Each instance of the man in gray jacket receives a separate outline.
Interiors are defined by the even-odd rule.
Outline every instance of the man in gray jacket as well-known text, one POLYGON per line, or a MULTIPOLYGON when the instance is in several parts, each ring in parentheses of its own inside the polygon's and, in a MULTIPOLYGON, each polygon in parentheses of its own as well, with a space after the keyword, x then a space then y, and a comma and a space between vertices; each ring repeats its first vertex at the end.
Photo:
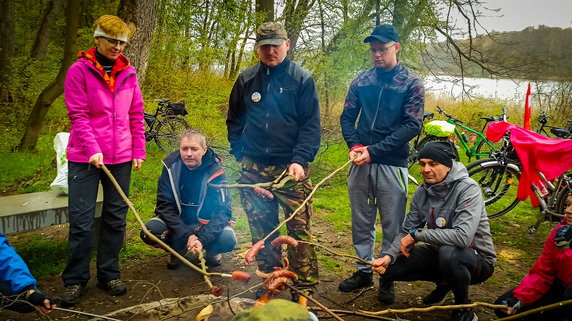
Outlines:
MULTIPOLYGON (((430 142, 419 152, 419 163, 424 182, 415 192, 410 205, 410 211, 403 224, 401 235, 395 239, 387 254, 373 262, 375 271, 381 274, 378 300, 384 304, 393 304, 395 295, 393 281, 431 280, 437 284, 436 289, 424 298, 424 304, 433 304, 442 303, 449 291, 453 291, 456 305, 470 303, 468 292, 469 285, 484 282, 493 274, 496 258, 483 198, 478 184, 470 178, 464 165, 454 161, 453 146, 446 142, 430 142)), ((477 320, 475 313, 469 309, 454 310, 450 321, 472 321, 477 320)))

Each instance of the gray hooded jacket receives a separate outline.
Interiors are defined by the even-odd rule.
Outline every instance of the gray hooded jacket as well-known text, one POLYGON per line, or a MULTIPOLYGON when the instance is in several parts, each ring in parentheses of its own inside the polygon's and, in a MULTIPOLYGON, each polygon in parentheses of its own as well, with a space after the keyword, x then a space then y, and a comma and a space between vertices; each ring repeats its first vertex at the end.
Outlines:
POLYGON ((388 253, 394 261, 400 251, 400 239, 407 235, 411 229, 416 228, 415 240, 437 245, 451 245, 461 248, 473 247, 489 263, 494 265, 497 261, 484 202, 480 188, 476 182, 468 176, 468 172, 464 165, 458 162, 454 162, 450 172, 442 182, 431 185, 423 184, 417 188, 410 204, 410 210, 402 226, 402 234, 396 237, 388 253))

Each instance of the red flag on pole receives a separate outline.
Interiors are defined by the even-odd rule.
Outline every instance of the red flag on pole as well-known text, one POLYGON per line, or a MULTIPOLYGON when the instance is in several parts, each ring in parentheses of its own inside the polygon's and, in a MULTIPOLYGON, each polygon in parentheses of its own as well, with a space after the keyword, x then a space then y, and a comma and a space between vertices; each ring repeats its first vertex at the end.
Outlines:
POLYGON ((531 108, 530 103, 531 91, 531 87, 530 83, 528 83, 528 87, 526 95, 524 112, 524 116, 523 127, 530 130, 531 128, 530 120, 531 118, 531 108))

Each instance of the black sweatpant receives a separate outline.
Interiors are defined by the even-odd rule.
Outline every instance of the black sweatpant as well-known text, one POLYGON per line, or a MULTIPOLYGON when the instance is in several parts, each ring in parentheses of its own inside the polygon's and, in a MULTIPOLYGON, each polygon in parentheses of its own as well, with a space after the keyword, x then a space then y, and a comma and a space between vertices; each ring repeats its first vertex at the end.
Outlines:
POLYGON ((430 281, 440 284, 446 283, 453 291, 455 298, 455 304, 462 304, 469 303, 468 290, 469 285, 481 283, 488 279, 494 271, 494 267, 488 262, 472 248, 459 248, 454 246, 446 245, 415 244, 411 250, 409 258, 399 255, 395 262, 389 266, 386 272, 382 276, 382 282, 405 281, 414 281, 419 280, 430 281))

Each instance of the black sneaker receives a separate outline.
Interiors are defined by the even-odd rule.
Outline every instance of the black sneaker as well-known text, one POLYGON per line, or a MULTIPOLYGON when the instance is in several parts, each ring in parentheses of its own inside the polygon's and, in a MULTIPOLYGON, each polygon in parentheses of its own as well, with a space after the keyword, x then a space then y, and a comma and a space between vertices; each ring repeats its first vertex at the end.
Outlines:
POLYGON ((127 291, 127 289, 125 285, 121 280, 117 279, 116 280, 112 280, 107 282, 103 282, 99 281, 98 282, 97 286, 102 289, 106 291, 109 294, 113 296, 117 296, 124 295, 127 291))
POLYGON ((451 315, 449 321, 477 321, 478 319, 477 315, 474 313, 472 309, 460 309, 458 310, 454 310, 451 315))
POLYGON ((184 263, 175 256, 176 255, 170 254, 168 262, 166 265, 167 269, 174 270, 180 268, 183 264, 184 263))
POLYGON ((379 302, 386 305, 390 305, 394 303, 395 299, 395 294, 394 283, 392 282, 384 282, 380 280, 380 285, 378 290, 378 294, 377 298, 379 302))
POLYGON ((79 285, 74 285, 66 286, 65 292, 61 299, 61 305, 65 307, 69 307, 79 303, 80 299, 80 297, 84 295, 87 291, 87 288, 83 285, 81 285, 77 284, 79 285))
POLYGON ((354 272, 351 277, 344 280, 339 284, 339 290, 343 292, 352 292, 357 290, 361 288, 368 287, 373 285, 373 272, 364 272, 357 270, 359 271, 354 272))
POLYGON ((222 255, 223 254, 219 253, 218 254, 210 256, 211 255, 207 255, 205 259, 205 262, 208 267, 213 268, 221 265, 222 263, 222 255))
POLYGON ((427 305, 442 305, 444 302, 450 290, 449 286, 445 285, 438 285, 433 291, 423 298, 423 303, 427 305))

